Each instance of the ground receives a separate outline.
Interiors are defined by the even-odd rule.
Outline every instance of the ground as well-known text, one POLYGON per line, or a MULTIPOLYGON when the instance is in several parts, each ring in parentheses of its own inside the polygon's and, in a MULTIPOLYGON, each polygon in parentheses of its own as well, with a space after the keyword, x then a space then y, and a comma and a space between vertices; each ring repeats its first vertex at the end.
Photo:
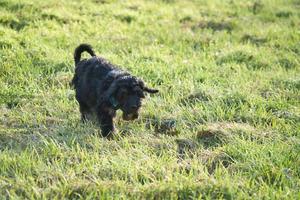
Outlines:
POLYGON ((174 0, 135 1, 99 0, 78 1, 0 0, 0 177, 0 199, 129 199, 220 199, 300 199, 300 171, 300 0, 263 0, 259 1, 241 0, 184 1, 174 0), (139 119, 133 122, 123 122, 119 112, 115 123, 119 131, 113 140, 102 138, 96 123, 81 124, 77 101, 74 97, 74 90, 68 86, 74 71, 73 52, 76 46, 83 42, 90 43, 98 54, 145 80, 149 85, 160 90, 160 94, 147 96, 139 119))

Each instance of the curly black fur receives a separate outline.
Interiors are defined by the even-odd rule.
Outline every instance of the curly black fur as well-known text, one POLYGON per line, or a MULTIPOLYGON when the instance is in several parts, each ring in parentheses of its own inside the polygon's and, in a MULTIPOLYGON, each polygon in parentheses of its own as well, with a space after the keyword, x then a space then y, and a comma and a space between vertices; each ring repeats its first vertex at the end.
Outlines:
POLYGON ((102 135, 106 137, 107 136, 114 131, 113 119, 116 114, 116 110, 121 109, 123 112, 123 119, 128 120, 132 120, 138 118, 138 112, 141 106, 141 101, 144 96, 144 92, 153 93, 157 93, 158 90, 149 88, 145 86, 144 82, 136 77, 131 75, 127 72, 123 71, 103 58, 96 56, 91 46, 87 44, 81 44, 76 48, 74 53, 75 67, 75 74, 72 81, 72 85, 75 87, 76 93, 76 98, 79 104, 82 120, 85 122, 90 114, 96 114, 98 120, 101 128, 102 135), (87 52, 93 57, 89 59, 84 59, 80 61, 81 55, 85 51, 87 52))

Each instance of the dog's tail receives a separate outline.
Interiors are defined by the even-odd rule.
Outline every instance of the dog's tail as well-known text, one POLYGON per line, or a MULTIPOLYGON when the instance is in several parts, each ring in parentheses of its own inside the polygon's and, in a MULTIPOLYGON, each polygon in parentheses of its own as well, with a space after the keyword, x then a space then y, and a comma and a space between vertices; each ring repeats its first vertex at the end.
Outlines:
POLYGON ((75 49, 74 56, 75 64, 76 66, 79 61, 80 63, 81 55, 82 53, 86 51, 87 52, 92 56, 96 56, 96 55, 91 46, 92 45, 86 44, 81 44, 75 49))

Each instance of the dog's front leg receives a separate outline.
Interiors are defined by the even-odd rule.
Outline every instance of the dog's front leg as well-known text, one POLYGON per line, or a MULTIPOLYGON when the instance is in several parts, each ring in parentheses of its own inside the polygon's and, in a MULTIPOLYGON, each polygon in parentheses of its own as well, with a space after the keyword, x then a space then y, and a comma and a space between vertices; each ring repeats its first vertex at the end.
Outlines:
POLYGON ((111 114, 107 112, 102 109, 98 109, 97 111, 97 115, 99 122, 101 130, 103 137, 106 137, 113 133, 115 129, 114 127, 113 120, 113 116, 109 115, 111 114))

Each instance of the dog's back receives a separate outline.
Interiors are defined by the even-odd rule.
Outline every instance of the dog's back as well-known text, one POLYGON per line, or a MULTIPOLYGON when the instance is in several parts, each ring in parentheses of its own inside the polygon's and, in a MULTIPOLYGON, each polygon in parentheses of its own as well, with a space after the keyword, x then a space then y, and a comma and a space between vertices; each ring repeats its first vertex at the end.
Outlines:
POLYGON ((76 48, 74 53, 75 69, 75 73, 71 83, 74 87, 76 91, 76 97, 78 101, 85 103, 90 106, 96 105, 96 101, 98 94, 95 92, 100 92, 105 88, 99 88, 106 85, 102 83, 111 70, 115 70, 115 67, 105 59, 100 57, 97 57, 90 45, 86 44, 81 44, 76 48), (87 52, 93 57, 86 59, 80 60, 82 52, 87 52))

